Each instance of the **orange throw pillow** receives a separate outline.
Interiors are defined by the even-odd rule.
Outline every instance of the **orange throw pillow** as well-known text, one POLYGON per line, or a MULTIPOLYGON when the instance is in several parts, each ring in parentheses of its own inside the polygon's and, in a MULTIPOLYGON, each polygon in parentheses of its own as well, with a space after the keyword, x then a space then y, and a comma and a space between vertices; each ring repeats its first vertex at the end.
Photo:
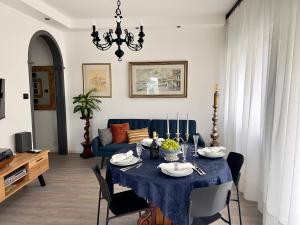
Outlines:
POLYGON ((125 123, 121 124, 111 124, 111 129, 113 140, 113 142, 117 144, 127 142, 128 138, 127 137, 127 132, 129 129, 129 123, 125 123))

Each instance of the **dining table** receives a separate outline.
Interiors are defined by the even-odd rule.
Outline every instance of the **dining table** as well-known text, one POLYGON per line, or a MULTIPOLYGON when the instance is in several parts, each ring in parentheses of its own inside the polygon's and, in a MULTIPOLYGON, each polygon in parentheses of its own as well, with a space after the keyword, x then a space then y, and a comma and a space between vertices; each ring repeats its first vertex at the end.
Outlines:
MULTIPOLYGON (((189 208, 191 191, 195 188, 199 188, 222 184, 233 180, 232 179, 231 172, 226 161, 223 157, 219 158, 209 158, 198 155, 197 157, 193 156, 191 145, 187 153, 187 161, 197 165, 205 172, 205 175, 201 175, 195 171, 190 175, 182 177, 174 177, 164 174, 158 166, 162 163, 166 163, 162 153, 160 153, 159 159, 150 159, 150 154, 148 149, 144 149, 141 154, 142 164, 137 168, 135 167, 126 171, 122 171, 120 166, 116 166, 110 163, 108 165, 106 173, 106 179, 113 194, 114 184, 118 184, 122 186, 130 188, 139 196, 148 200, 151 205, 159 208, 165 217, 172 221, 172 225, 188 225, 189 221, 189 208)), ((119 151, 116 153, 125 153, 132 150, 136 156, 135 144, 130 146, 119 151)), ((152 221, 151 224, 156 225, 156 221, 152 221)))

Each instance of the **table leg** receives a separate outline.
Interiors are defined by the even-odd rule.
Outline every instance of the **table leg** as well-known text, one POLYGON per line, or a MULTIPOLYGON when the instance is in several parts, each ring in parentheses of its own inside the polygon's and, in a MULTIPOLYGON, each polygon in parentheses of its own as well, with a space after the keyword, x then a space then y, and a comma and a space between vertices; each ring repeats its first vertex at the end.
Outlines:
POLYGON ((144 214, 140 217, 137 223, 137 225, 173 225, 172 221, 168 219, 165 217, 164 216, 161 211, 158 207, 151 207, 151 208, 146 210, 144 214))
POLYGON ((43 177, 43 175, 39 175, 41 176, 38 176, 39 181, 41 186, 46 186, 46 183, 43 177))

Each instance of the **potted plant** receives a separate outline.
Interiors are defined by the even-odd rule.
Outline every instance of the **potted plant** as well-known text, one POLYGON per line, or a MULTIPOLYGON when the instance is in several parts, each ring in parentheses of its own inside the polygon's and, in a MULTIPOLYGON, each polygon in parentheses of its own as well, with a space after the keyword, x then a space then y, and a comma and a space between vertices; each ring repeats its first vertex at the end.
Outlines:
POLYGON ((91 144, 89 134, 90 123, 90 119, 92 118, 94 109, 95 110, 100 112, 100 109, 99 104, 103 102, 95 97, 90 95, 94 92, 94 90, 90 90, 85 94, 80 94, 77 96, 73 97, 73 101, 74 107, 73 113, 81 112, 81 116, 80 119, 86 120, 86 123, 84 129, 85 130, 84 137, 85 141, 81 143, 84 149, 83 153, 80 156, 84 158, 88 158, 93 157, 93 154, 91 150, 91 144))
POLYGON ((161 150, 164 154, 165 155, 164 159, 167 161, 175 161, 179 160, 178 155, 180 151, 180 147, 179 143, 175 141, 170 139, 166 139, 166 140, 162 142, 161 146, 161 150))

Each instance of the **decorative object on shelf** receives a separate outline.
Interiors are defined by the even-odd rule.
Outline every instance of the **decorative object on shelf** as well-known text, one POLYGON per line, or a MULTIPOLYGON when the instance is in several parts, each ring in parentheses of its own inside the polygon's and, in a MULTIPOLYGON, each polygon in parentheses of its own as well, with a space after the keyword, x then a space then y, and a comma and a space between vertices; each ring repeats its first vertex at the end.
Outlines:
POLYGON ((188 65, 188 61, 166 61, 164 62, 129 62, 129 83, 130 97, 133 98, 187 98, 187 85, 188 65))
POLYGON ((112 90, 111 69, 111 64, 109 63, 84 63, 82 64, 83 86, 83 93, 87 93, 90 90, 94 90, 93 92, 93 96, 95 97, 110 98, 112 97, 112 90))
POLYGON ((213 110, 214 109, 212 120, 213 122, 213 126, 211 135, 212 141, 210 145, 211 147, 218 146, 219 146, 219 144, 218 140, 219 136, 217 128, 218 116, 217 112, 218 106, 219 90, 219 86, 217 83, 215 87, 214 98, 213 110))
POLYGON ((75 113, 80 112, 81 114, 80 120, 81 119, 86 121, 84 129, 85 130, 84 137, 85 141, 81 143, 84 149, 83 153, 79 155, 85 159, 88 158, 93 157, 93 154, 91 150, 91 144, 89 135, 90 121, 93 115, 93 110, 100 111, 100 107, 97 105, 103 102, 95 97, 91 96, 94 90, 90 90, 85 94, 81 94, 73 98, 73 104, 75 105, 73 113, 75 113))
POLYGON ((103 34, 103 39, 104 37, 105 42, 101 44, 100 42, 101 40, 99 37, 99 31, 96 30, 96 26, 94 23, 93 28, 93 33, 92 31, 91 35, 93 38, 93 42, 96 47, 100 50, 104 51, 110 48, 114 42, 117 44, 118 48, 115 52, 115 54, 118 58, 118 61, 122 61, 122 56, 124 55, 124 51, 121 49, 121 45, 125 42, 129 49, 134 51, 138 51, 142 49, 145 35, 143 31, 143 25, 141 22, 140 27, 139 38, 135 44, 134 41, 134 35, 131 33, 126 29, 124 29, 125 34, 125 38, 122 38, 122 34, 121 21, 122 18, 120 6, 121 4, 120 0, 117 0, 117 8, 115 12, 115 15, 117 26, 115 30, 116 38, 112 38, 113 30, 109 28, 109 31, 103 34))
POLYGON ((12 149, 1 149, 0 147, 0 169, 4 168, 6 166, 11 162, 12 162, 15 156, 11 150, 12 149))
POLYGON ((32 69, 32 84, 33 96, 34 110, 56 110, 56 95, 55 80, 54 76, 53 67, 51 66, 33 66, 32 69))

